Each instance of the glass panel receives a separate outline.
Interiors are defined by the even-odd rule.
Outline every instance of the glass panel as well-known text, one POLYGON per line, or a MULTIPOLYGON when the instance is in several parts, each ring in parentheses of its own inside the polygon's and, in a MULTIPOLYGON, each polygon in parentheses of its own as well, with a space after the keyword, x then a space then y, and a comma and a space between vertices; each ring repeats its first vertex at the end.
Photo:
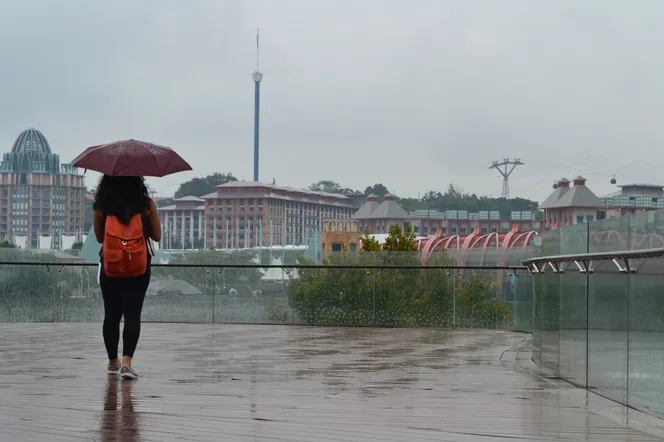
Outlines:
MULTIPOLYGON (((630 276, 629 287, 629 322, 630 326, 629 339, 629 378, 628 405, 647 412, 652 411, 664 414, 664 348, 661 343, 661 332, 664 332, 664 297, 661 292, 664 285, 664 257, 655 259, 637 260, 633 264, 639 267, 637 273, 630 276)), ((630 220, 630 248, 634 250, 664 247, 664 211, 654 211, 632 216, 630 220)))
POLYGON ((651 211, 630 216, 629 227, 629 250, 639 250, 664 247, 664 211, 651 211))
POLYGON ((455 326, 459 328, 478 328, 511 330, 514 325, 514 307, 512 301, 507 299, 509 287, 510 276, 503 271, 475 269, 466 269, 461 272, 456 283, 456 303, 455 326))
POLYGON ((661 292, 664 285, 664 258, 649 259, 639 265, 638 272, 630 277, 630 322, 629 345, 629 391, 628 402, 630 406, 647 412, 652 411, 664 414, 664 347, 661 342, 662 332, 664 332, 664 297, 661 292))
MULTIPOLYGON (((559 317, 560 295, 560 280, 561 276, 552 272, 550 268, 546 272, 542 277, 542 311, 541 334, 541 367, 555 376, 558 376, 559 364, 559 317)), ((542 240, 542 256, 560 255, 561 251, 561 229, 556 229, 545 233, 542 240)))
POLYGON ((541 352, 542 326, 542 305, 543 307, 542 299, 543 277, 540 275, 533 275, 533 326, 532 347, 533 361, 540 367, 542 363, 541 352))
POLYGON ((196 323, 212 323, 213 311, 213 305, 212 292, 210 288, 213 277, 213 271, 200 267, 177 267, 173 266, 163 267, 153 266, 151 270, 151 278, 143 308, 142 319, 146 322, 173 322, 196 323))
MULTIPOLYGON (((559 355, 559 375, 574 384, 582 387, 586 387, 587 351, 587 275, 580 273, 573 263, 561 276, 560 284, 559 355)), ((589 224, 578 224, 561 229, 561 254, 579 254, 586 253, 588 249, 588 240, 589 224)))
MULTIPOLYGON (((51 271, 55 274, 57 281, 55 285, 57 287, 53 294, 52 317, 54 322, 102 322, 104 316, 102 296, 97 280, 97 266, 82 267, 72 266, 52 267, 51 271)), ((36 272, 43 272, 47 269, 42 267, 36 272)))
POLYGON ((8 322, 51 322, 54 318, 54 305, 62 295, 62 291, 58 289, 58 272, 56 266, 48 269, 43 265, 7 265, 0 268, 0 293, 3 293, 0 297, 0 320, 8 322))
POLYGON ((514 307, 514 324, 512 330, 519 332, 533 332, 533 296, 534 284, 533 277, 527 271, 512 272, 506 277, 509 281, 510 292, 514 307))
POLYGON ((298 271, 293 269, 270 268, 266 269, 254 268, 226 268, 222 269, 211 269, 215 272, 214 301, 214 322, 219 323, 290 324, 295 322, 294 314, 289 305, 287 288, 294 277, 297 277, 298 271))
MULTIPOLYGON (((626 403, 627 393, 628 317, 628 276, 617 272, 612 261, 604 261, 588 278, 588 387, 602 395, 622 403, 626 403)), ((619 251, 628 249, 629 225, 630 221, 629 217, 617 217, 590 224, 589 252, 619 251)))
MULTIPOLYGON (((532 327, 532 277, 524 272, 516 276, 503 271, 477 269, 460 272, 426 267, 414 269, 375 268, 375 264, 388 265, 418 265, 420 256, 416 253, 380 254, 338 254, 339 264, 365 265, 361 268, 319 268, 283 269, 279 266, 308 262, 301 251, 286 250, 261 253, 253 251, 203 251, 180 253, 157 252, 142 317, 145 322, 242 323, 317 324, 374 326, 457 327, 508 329, 532 327), (275 266, 268 269, 259 266, 269 264, 275 266)), ((35 265, 8 265, 0 269, 0 321, 103 321, 103 304, 97 278, 98 265, 68 265, 69 261, 57 261, 53 252, 35 254, 15 249, 0 250, 0 259, 11 262, 35 260, 35 265)), ((452 263, 444 254, 431 256, 428 263, 441 265, 452 263)))

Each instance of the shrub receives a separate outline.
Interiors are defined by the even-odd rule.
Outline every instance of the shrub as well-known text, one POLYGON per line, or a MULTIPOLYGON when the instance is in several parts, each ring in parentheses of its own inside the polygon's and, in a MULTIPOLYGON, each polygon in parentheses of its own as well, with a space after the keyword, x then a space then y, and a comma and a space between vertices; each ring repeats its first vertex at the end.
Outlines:
MULTIPOLYGON (((289 304, 303 323, 319 325, 453 327, 454 283, 455 273, 450 270, 419 266, 419 257, 412 228, 405 233, 397 226, 391 229, 385 243, 381 246, 367 231, 362 239, 362 251, 355 257, 345 253, 335 253, 323 262, 328 268, 303 268, 299 270, 299 277, 288 284, 289 304), (344 266, 356 266, 361 268, 340 268, 344 266)), ((457 320, 456 326, 473 327, 498 327, 513 320, 511 304, 489 298, 489 293, 497 289, 497 284, 490 278, 471 275, 464 279, 457 292, 457 320)), ((428 264, 439 266, 451 266, 455 262, 444 254, 428 264)))

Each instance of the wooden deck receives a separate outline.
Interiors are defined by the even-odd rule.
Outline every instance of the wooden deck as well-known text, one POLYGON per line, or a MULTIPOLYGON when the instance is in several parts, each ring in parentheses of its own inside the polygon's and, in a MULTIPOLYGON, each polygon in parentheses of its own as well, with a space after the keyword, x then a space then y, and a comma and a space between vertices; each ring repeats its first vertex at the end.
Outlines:
POLYGON ((325 328, 286 326, 144 324, 134 367, 142 377, 135 382, 112 380, 106 374, 100 324, 35 324, 0 324, 0 441, 216 441, 326 442, 417 441, 495 442, 508 440, 623 441, 661 441, 656 425, 615 404, 589 400, 585 391, 543 380, 516 366, 516 351, 508 350, 528 337, 524 335, 491 331, 456 331, 325 328))

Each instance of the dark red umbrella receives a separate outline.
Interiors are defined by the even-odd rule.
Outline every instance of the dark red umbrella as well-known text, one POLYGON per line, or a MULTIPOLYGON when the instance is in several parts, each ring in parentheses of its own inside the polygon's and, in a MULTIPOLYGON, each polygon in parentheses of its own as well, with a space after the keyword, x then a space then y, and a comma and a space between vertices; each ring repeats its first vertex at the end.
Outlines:
POLYGON ((161 177, 183 171, 192 170, 191 166, 173 150, 168 147, 131 139, 95 146, 89 147, 71 162, 73 166, 114 176, 146 176, 161 177))

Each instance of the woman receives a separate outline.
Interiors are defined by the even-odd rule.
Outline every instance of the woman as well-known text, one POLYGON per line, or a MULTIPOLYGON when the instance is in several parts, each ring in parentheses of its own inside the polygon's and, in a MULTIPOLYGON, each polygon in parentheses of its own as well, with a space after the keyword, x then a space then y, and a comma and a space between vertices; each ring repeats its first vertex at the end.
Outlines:
POLYGON ((150 280, 150 268, 151 258, 149 240, 159 242, 161 238, 161 227, 156 205, 149 196, 143 177, 110 176, 104 174, 98 186, 93 206, 94 212, 93 224, 97 241, 103 245, 100 254, 100 283, 104 304, 103 336, 109 360, 107 370, 110 375, 120 374, 123 379, 134 379, 138 377, 131 365, 140 334, 142 307, 150 280), (125 321, 123 332, 123 353, 122 360, 118 360, 118 349, 120 334, 120 323, 123 316, 125 321), (138 239, 125 241, 128 231, 131 232, 131 226, 138 227, 138 239), (131 253, 138 250, 148 256, 132 257, 131 253), (139 245, 125 251, 128 241, 139 245), (143 262, 143 267, 136 273, 136 262, 143 262), (133 265, 133 272, 120 273, 133 265))

